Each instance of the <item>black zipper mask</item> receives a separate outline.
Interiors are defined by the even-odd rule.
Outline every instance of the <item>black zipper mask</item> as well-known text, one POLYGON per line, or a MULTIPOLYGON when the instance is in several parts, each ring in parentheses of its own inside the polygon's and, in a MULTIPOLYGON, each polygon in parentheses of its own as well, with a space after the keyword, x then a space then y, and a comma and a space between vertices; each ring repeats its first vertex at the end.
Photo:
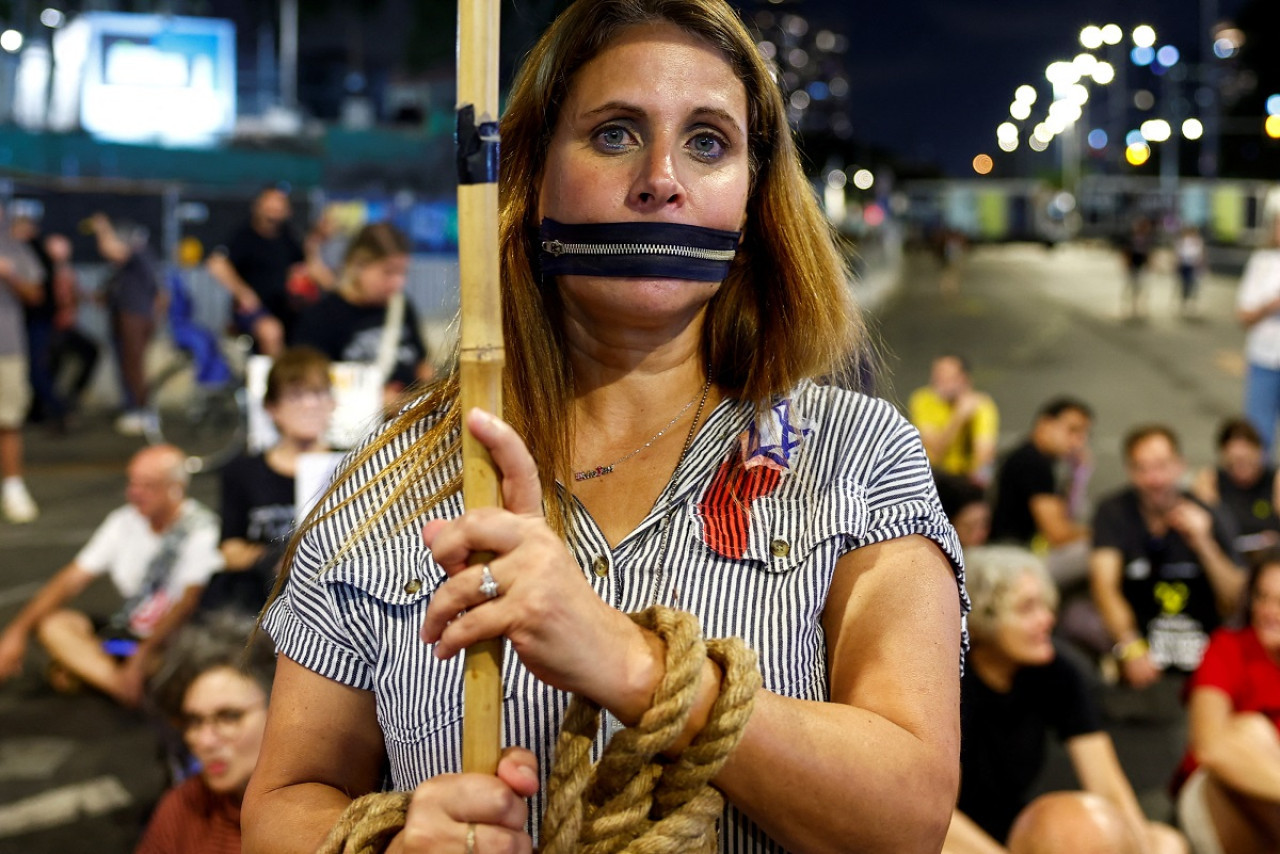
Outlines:
POLYGON ((637 221, 633 222, 568 224, 544 217, 539 230, 540 249, 539 257, 542 275, 578 275, 612 277, 668 278, 713 282, 723 281, 727 276, 741 233, 675 223, 637 221))

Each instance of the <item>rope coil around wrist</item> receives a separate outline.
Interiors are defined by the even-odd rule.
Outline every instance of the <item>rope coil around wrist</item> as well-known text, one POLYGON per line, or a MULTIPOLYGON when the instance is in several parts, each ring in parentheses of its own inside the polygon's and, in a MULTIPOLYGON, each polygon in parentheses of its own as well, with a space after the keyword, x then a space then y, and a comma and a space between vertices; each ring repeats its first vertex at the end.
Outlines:
MULTIPOLYGON (((541 854, 672 854, 713 850, 717 839, 715 824, 723 810, 723 798, 710 784, 740 740, 761 684, 755 653, 737 638, 703 641, 697 621, 690 613, 657 606, 630 617, 640 626, 656 633, 666 644, 666 671, 650 708, 636 725, 616 732, 593 768, 589 751, 600 728, 600 706, 575 695, 571 701, 557 742, 541 836, 541 854), (705 726, 674 761, 660 755, 685 731, 698 691, 704 660, 708 657, 722 669, 721 687, 705 726)), ((394 792, 366 795, 349 805, 317 854, 379 854, 403 824, 410 793, 394 792), (397 816, 399 822, 388 832, 376 829, 397 816)))

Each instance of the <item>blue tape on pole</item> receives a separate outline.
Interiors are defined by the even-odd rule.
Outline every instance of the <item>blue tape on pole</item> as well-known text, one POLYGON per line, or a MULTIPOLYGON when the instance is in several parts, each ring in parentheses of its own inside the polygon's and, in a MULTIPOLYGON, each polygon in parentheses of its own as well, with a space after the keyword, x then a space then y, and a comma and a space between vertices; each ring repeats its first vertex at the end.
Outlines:
POLYGON ((456 124, 456 159, 459 185, 494 183, 498 182, 499 166, 500 138, 498 122, 476 123, 474 105, 467 104, 458 108, 456 124))

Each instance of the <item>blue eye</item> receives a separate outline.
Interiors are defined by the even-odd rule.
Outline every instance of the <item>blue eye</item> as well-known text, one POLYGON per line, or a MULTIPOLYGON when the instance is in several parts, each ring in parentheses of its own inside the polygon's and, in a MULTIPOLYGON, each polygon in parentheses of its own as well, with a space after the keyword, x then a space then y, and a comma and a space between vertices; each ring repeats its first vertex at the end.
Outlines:
POLYGON ((696 135, 691 139, 689 145, 694 154, 705 160, 713 160, 722 157, 725 151, 725 144, 718 136, 707 133, 696 135))
POLYGON ((629 132, 624 128, 615 126, 602 129, 596 134, 596 138, 602 148, 612 151, 620 151, 628 146, 629 138, 629 132))

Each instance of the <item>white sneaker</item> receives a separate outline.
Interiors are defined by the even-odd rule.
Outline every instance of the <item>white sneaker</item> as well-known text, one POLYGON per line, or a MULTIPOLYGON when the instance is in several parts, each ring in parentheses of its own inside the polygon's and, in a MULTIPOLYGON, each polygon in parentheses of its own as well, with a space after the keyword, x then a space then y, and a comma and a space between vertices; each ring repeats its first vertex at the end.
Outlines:
POLYGON ((147 426, 147 413, 140 410, 132 410, 122 414, 115 420, 114 425, 116 432, 126 436, 141 436, 145 434, 147 426))
POLYGON ((39 512, 36 504, 21 480, 16 481, 8 481, 4 482, 2 502, 4 514, 8 521, 15 524, 23 524, 33 522, 37 517, 39 512))

